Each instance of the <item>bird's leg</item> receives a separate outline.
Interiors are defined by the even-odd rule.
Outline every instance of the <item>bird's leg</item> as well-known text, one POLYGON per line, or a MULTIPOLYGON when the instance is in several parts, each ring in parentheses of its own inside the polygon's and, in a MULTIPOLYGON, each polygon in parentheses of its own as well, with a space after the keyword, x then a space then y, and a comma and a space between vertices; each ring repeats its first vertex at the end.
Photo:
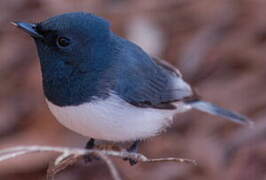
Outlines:
MULTIPOLYGON (((86 144, 85 149, 93 149, 95 145, 95 139, 91 138, 86 144)), ((86 163, 91 162, 93 160, 98 160, 98 158, 93 156, 92 154, 87 154, 89 155, 84 156, 85 160, 86 163)))
MULTIPOLYGON (((139 148, 140 140, 135 140, 137 141, 134 141, 132 145, 126 150, 129 152, 133 152, 137 153, 139 148)), ((129 158, 124 158, 124 160, 128 160, 130 165, 132 166, 138 163, 137 162, 137 161, 133 159, 129 158)))
POLYGON ((134 141, 132 145, 126 150, 129 152, 137 152, 139 148, 140 140, 135 140, 137 141, 134 141))
POLYGON ((85 147, 87 149, 93 149, 95 145, 95 139, 91 138, 87 143, 85 147))

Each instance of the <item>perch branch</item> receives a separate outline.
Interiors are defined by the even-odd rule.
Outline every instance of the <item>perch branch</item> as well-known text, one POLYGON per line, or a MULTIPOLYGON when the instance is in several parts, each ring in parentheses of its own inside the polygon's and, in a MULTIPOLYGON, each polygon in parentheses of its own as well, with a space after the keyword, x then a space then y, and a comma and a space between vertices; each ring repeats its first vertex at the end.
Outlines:
POLYGON ((75 163, 81 159, 86 155, 93 154, 101 158, 105 162, 108 167, 111 174, 114 180, 122 180, 116 168, 113 163, 108 156, 112 156, 122 158, 129 158, 141 162, 153 163, 154 162, 166 162, 187 163, 191 163, 197 165, 196 161, 194 160, 179 158, 170 157, 166 158, 148 158, 142 154, 138 153, 128 152, 125 150, 118 151, 112 150, 88 149, 74 148, 62 147, 40 146, 20 146, 17 147, 0 150, 0 162, 3 161, 14 158, 18 156, 31 153, 42 152, 56 152, 60 154, 55 161, 52 166, 49 167, 47 173, 47 178, 52 179, 58 173, 63 170, 67 167, 75 163))

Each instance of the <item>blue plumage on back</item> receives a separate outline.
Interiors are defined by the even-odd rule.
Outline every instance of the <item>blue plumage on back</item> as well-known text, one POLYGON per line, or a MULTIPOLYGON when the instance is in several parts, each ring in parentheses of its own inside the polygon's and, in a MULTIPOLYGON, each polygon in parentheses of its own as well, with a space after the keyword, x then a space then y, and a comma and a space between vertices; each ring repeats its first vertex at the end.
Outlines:
POLYGON ((117 65, 116 69, 119 70, 117 84, 115 90, 122 98, 131 103, 135 105, 144 106, 162 107, 168 108, 170 107, 168 103, 180 100, 192 94, 191 89, 187 86, 181 86, 184 84, 173 83, 173 79, 180 79, 180 77, 175 73, 164 68, 158 64, 139 47, 136 45, 124 39, 114 35, 116 45, 118 46, 118 56, 116 56, 117 65), (123 58, 127 56, 127 59, 123 58))

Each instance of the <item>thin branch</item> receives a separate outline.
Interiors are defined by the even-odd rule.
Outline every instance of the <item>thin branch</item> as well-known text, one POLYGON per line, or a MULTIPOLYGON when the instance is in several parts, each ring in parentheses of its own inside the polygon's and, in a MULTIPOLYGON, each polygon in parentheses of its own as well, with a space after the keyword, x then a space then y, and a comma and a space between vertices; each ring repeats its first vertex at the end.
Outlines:
POLYGON ((115 166, 108 156, 112 156, 122 158, 129 158, 141 162, 153 163, 154 162, 168 162, 185 163, 189 163, 197 165, 196 161, 194 160, 179 158, 170 157, 166 158, 148 158, 142 154, 138 153, 129 152, 125 150, 117 151, 113 150, 91 149, 72 148, 64 147, 39 146, 38 146, 21 146, 17 147, 0 150, 0 162, 3 161, 14 158, 18 156, 31 153, 42 152, 56 152, 60 154, 52 165, 48 167, 47 174, 47 179, 53 179, 55 175, 69 166, 72 165, 86 156, 86 155, 93 154, 101 158, 105 162, 108 167, 111 174, 114 180, 122 180, 115 166))
POLYGON ((13 158, 15 158, 15 157, 23 155, 29 153, 28 151, 24 151, 14 152, 11 151, 11 152, 3 156, 0 156, 0 162, 3 161, 13 158))
POLYGON ((115 180, 122 180, 115 166, 111 160, 109 160, 111 159, 104 154, 102 153, 96 153, 99 157, 105 161, 113 178, 115 180))
POLYGON ((73 155, 69 156, 56 164, 55 162, 52 164, 50 164, 47 170, 47 180, 53 180, 55 175, 62 171, 66 168, 74 164, 81 159, 82 156, 78 156, 73 155))

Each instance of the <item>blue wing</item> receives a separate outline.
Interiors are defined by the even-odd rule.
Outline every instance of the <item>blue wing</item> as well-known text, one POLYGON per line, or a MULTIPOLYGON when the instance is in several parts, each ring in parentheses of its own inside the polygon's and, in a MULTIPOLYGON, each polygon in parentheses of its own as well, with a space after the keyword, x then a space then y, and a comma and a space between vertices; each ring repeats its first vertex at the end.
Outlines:
POLYGON ((176 109, 172 102, 181 101, 195 109, 211 114, 220 116, 238 123, 251 124, 253 123, 246 117, 237 113, 230 111, 208 102, 202 101, 200 99, 197 95, 193 93, 190 86, 183 80, 181 75, 178 70, 166 62, 155 58, 151 58, 140 48, 134 44, 120 38, 121 47, 120 45, 118 52, 121 53, 118 57, 128 57, 125 59, 120 59, 121 61, 117 64, 115 68, 117 76, 115 79, 117 79, 115 91, 121 98, 132 104, 137 106, 158 108, 165 109, 176 109))
POLYGON ((128 102, 132 104, 137 106, 158 108, 167 109, 172 109, 176 107, 171 103, 182 100, 193 95, 192 91, 189 85, 182 79, 181 75, 175 68, 163 61, 152 58, 146 54, 143 50, 134 44, 126 40, 120 38, 119 56, 116 57, 125 57, 128 59, 120 59, 120 60, 116 68, 117 72, 115 92, 122 98, 128 102))

